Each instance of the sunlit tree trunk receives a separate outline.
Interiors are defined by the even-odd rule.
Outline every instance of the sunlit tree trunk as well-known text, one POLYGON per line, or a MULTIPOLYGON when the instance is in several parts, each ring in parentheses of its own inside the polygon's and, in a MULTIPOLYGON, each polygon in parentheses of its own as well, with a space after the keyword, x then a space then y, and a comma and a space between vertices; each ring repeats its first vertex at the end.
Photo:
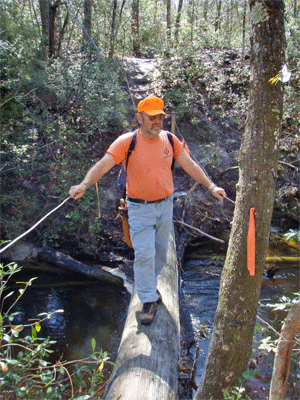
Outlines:
POLYGON ((275 85, 268 80, 278 74, 284 63, 285 36, 284 27, 284 0, 249 0, 252 27, 251 50, 252 54, 248 112, 244 135, 239 155, 239 176, 234 217, 227 254, 220 283, 219 300, 214 322, 214 329, 203 374, 195 398, 197 400, 223 399, 223 391, 232 387, 247 368, 251 353, 255 322, 268 243, 274 198, 278 159, 278 143, 280 134, 283 102, 283 85, 280 81, 275 85), (247 235, 249 223, 249 210, 254 207, 256 211, 256 267, 255 276, 250 276, 247 267, 247 235))
POLYGON ((298 301, 292 305, 282 327, 280 338, 277 347, 270 389, 269 400, 285 400, 291 360, 292 350, 296 342, 295 337, 300 330, 300 302, 298 301))

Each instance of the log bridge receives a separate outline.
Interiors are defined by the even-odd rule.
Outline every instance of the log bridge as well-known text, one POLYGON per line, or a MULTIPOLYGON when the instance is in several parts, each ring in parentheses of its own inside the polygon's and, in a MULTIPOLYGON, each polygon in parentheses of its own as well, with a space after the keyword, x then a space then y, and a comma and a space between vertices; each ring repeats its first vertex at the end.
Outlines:
POLYGON ((154 321, 150 326, 143 326, 138 319, 142 306, 134 288, 132 295, 127 317, 119 348, 115 367, 109 380, 102 400, 173 400, 178 399, 178 363, 180 352, 180 320, 179 315, 178 276, 175 241, 173 232, 170 237, 169 244, 168 261, 158 278, 158 288, 162 295, 163 303, 159 304, 154 321))

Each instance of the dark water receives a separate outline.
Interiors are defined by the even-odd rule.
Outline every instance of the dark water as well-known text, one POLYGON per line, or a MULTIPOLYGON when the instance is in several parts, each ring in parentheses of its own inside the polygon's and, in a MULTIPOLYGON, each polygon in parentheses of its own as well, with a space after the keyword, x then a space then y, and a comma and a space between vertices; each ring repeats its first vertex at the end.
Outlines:
MULTIPOLYGON (((20 272, 19 276, 15 276, 15 281, 25 281, 33 277, 38 277, 32 287, 28 288, 24 295, 15 305, 14 312, 18 311, 19 315, 15 319, 14 324, 26 323, 29 319, 36 318, 39 313, 63 310, 63 313, 54 314, 42 323, 40 337, 49 337, 56 341, 54 357, 66 360, 73 360, 88 357, 92 352, 91 339, 95 338, 98 350, 102 349, 108 352, 112 360, 115 359, 123 329, 130 299, 130 295, 125 288, 120 288, 94 280, 88 279, 83 275, 69 272, 65 272, 52 268, 47 271, 38 269, 36 265, 29 265, 20 272)), ((191 321, 190 339, 201 347, 196 382, 199 384, 203 370, 213 327, 214 314, 217 306, 220 278, 224 261, 208 252, 206 260, 186 260, 181 279, 181 287, 183 296, 182 303, 183 311, 191 321)), ((287 313, 275 312, 267 304, 278 302, 282 295, 294 298, 293 293, 299 291, 299 268, 287 265, 276 274, 274 279, 267 279, 263 282, 260 301, 259 316, 280 331, 282 321, 287 313)), ((269 335, 263 323, 257 321, 260 325, 255 337, 253 357, 258 359, 260 374, 258 378, 254 377, 249 383, 248 394, 252 400, 261 399, 268 399, 269 384, 272 372, 273 357, 267 356, 260 357, 261 351, 258 346, 262 338, 269 335)), ((291 367, 288 395, 287 399, 299 399, 297 392, 300 377, 299 366, 294 362, 291 367)), ((195 353, 195 346, 192 346, 191 353, 195 353)))
MULTIPOLYGON (((41 324, 42 330, 38 333, 39 337, 49 337, 56 341, 54 358, 62 358, 66 360, 78 360, 92 354, 92 338, 96 339, 96 350, 107 351, 113 360, 117 351, 125 320, 130 297, 126 289, 117 287, 95 280, 87 279, 84 275, 52 269, 46 271, 39 269, 32 265, 27 265, 22 271, 14 276, 15 281, 27 281, 33 277, 38 277, 15 305, 13 311, 20 313, 15 317, 14 324, 21 324, 37 317, 39 313, 52 312, 63 309, 63 313, 55 313, 41 324)), ((31 330, 22 333, 30 334, 31 330)))
MULTIPOLYGON (((223 262, 220 258, 214 258, 210 256, 207 260, 186 260, 181 284, 183 295, 182 306, 190 316, 192 330, 191 335, 200 348, 200 354, 197 373, 196 383, 199 384, 203 370, 213 327, 214 314, 217 307, 220 278, 222 270, 223 262)), ((299 270, 298 266, 292 265, 286 265, 284 268, 278 271, 273 279, 265 279, 262 285, 259 310, 258 315, 265 321, 272 325, 276 330, 280 332, 282 322, 287 312, 279 311, 274 312, 270 304, 278 303, 282 296, 286 296, 291 298, 295 298, 294 293, 299 291, 299 270)), ((272 335, 267 329, 266 325, 259 320, 257 320, 258 325, 256 331, 253 354, 254 366, 258 368, 259 374, 249 380, 247 387, 247 394, 252 400, 261 399, 268 400, 269 386, 272 373, 273 357, 271 354, 267 355, 262 354, 262 350, 258 348, 262 338, 272 335)), ((288 388, 287 399, 300 399, 300 389, 299 385, 300 373, 299 366, 296 362, 292 362, 291 366, 289 383, 288 388)), ((190 352, 195 354, 195 345, 190 352)))

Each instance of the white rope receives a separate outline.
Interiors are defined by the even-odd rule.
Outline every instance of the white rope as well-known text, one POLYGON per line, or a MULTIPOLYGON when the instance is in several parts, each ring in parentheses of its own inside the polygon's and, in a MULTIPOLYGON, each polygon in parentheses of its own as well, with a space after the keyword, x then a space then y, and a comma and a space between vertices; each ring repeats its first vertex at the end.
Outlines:
POLYGON ((7 245, 4 248, 0 249, 0 254, 10 247, 12 245, 30 232, 34 229, 44 220, 50 215, 58 209, 72 197, 70 196, 61 203, 55 208, 47 214, 34 225, 27 231, 22 234, 7 245))

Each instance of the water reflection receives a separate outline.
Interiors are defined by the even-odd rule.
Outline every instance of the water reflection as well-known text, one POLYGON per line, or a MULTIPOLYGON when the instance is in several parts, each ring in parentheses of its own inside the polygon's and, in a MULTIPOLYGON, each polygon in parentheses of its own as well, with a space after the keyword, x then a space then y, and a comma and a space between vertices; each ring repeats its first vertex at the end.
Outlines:
MULTIPOLYGON (((16 282, 20 281, 27 281, 34 276, 39 276, 16 304, 13 310, 20 313, 16 316, 14 324, 23 324, 36 318, 41 313, 52 313, 58 310, 63 310, 63 313, 54 313, 42 323, 39 337, 49 337, 56 342, 53 360, 61 357, 65 360, 73 360, 88 357, 92 352, 91 338, 96 339, 96 350, 102 349, 112 355, 113 360, 117 350, 125 320, 130 297, 129 293, 123 288, 116 287, 99 281, 87 279, 84 275, 69 272, 57 271, 43 271, 24 268, 14 278, 16 282)), ((24 334, 31 334, 27 327, 24 334)))

